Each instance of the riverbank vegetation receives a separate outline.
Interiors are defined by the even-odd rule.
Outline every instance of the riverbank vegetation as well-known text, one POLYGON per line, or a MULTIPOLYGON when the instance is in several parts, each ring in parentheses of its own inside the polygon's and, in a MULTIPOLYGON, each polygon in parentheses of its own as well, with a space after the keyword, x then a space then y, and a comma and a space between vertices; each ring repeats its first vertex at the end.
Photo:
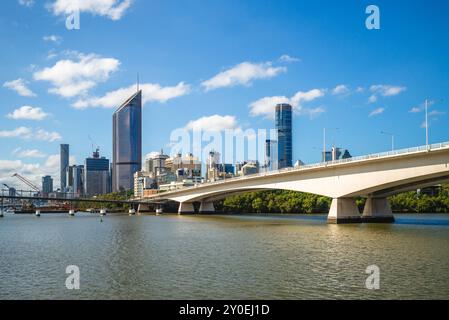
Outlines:
MULTIPOLYGON (((232 213, 304 213, 308 214, 313 213, 328 213, 332 200, 333 199, 322 196, 290 191, 274 190, 268 191, 251 192, 243 194, 231 196, 222 201, 216 203, 216 209, 220 211, 232 213)), ((449 213, 449 185, 444 185, 440 188, 432 189, 432 194, 424 190, 404 193, 393 196, 389 198, 392 209, 395 213, 449 213)), ((362 213, 365 203, 365 198, 357 198, 356 203, 362 213)))

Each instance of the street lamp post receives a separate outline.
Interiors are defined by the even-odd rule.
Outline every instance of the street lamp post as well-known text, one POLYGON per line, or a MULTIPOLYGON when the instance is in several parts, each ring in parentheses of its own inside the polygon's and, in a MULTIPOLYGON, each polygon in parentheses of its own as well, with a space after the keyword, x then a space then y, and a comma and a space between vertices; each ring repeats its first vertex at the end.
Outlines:
POLYGON ((381 134, 388 135, 391 137, 391 148, 393 152, 395 148, 394 143, 394 134, 388 132, 382 131, 381 130, 381 134))
POLYGON ((425 120, 426 136, 426 145, 428 148, 429 142, 429 135, 428 118, 428 99, 426 99, 425 102, 425 120))
MULTIPOLYGON (((326 128, 323 128, 323 162, 325 162, 326 152, 327 151, 326 148, 326 128)), ((339 130, 339 128, 330 128, 330 130, 339 130)), ((334 142, 335 144, 335 141, 334 142)))

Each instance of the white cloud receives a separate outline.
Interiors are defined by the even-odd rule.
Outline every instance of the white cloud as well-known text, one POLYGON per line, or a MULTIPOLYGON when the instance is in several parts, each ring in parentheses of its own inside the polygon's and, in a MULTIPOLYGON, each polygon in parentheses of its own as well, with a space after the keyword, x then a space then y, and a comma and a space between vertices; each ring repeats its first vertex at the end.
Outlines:
POLYGON ((8 119, 21 120, 35 120, 39 121, 44 119, 50 115, 50 114, 46 113, 40 108, 29 106, 23 106, 20 108, 15 110, 7 115, 8 119))
POLYGON ((271 62, 261 63, 257 64, 249 62, 244 62, 235 66, 216 75, 212 78, 201 83, 205 90, 208 91, 225 87, 230 87, 238 85, 244 85, 246 86, 251 85, 252 81, 258 79, 269 79, 287 71, 287 68, 283 67, 273 67, 271 62))
POLYGON ((19 189, 30 189, 16 179, 12 177, 13 174, 18 173, 25 177, 38 187, 41 187, 42 179, 43 176, 50 175, 54 179, 53 184, 56 190, 60 183, 59 172, 59 154, 49 156, 40 163, 27 163, 21 160, 0 160, 0 183, 6 183, 11 187, 15 187, 19 189))
POLYGON ((185 127, 186 130, 218 132, 229 129, 239 129, 239 127, 235 116, 229 116, 231 115, 222 116, 217 114, 215 115, 202 117, 196 120, 190 121, 185 127))
POLYGON ((332 90, 332 94, 335 95, 341 95, 349 93, 349 87, 346 85, 340 84, 342 85, 338 85, 332 90))
POLYGON ((35 1, 36 0, 18 0, 18 1, 20 5, 28 7, 32 7, 34 5, 35 1))
POLYGON ((45 42, 53 42, 59 44, 62 40, 63 39, 59 36, 55 35, 50 35, 48 36, 44 36, 43 39, 45 42))
POLYGON ((300 61, 300 59, 293 57, 290 56, 286 54, 285 54, 283 55, 279 58, 280 63, 281 62, 285 62, 288 63, 292 62, 296 62, 300 61))
POLYGON ((3 83, 3 87, 16 91, 20 96, 29 97, 34 97, 37 95, 31 91, 27 86, 28 82, 20 78, 19 79, 3 83))
POLYGON ((67 16, 77 11, 89 13, 93 15, 97 15, 106 17, 112 20, 120 20, 126 11, 132 4, 133 0, 55 0, 49 7, 53 14, 58 16, 63 15, 67 16))
POLYGON ((383 85, 373 85, 370 87, 370 91, 374 94, 371 95, 369 99, 369 103, 373 103, 377 101, 378 95, 385 97, 395 96, 405 91, 407 88, 403 86, 383 85))
POLYGON ((311 109, 306 109, 301 105, 305 102, 310 102, 321 97, 325 95, 326 89, 314 89, 306 92, 298 91, 293 97, 289 98, 283 96, 279 96, 265 97, 253 102, 249 105, 250 109, 250 116, 264 116, 267 118, 272 119, 274 118, 275 108, 276 104, 283 103, 287 103, 291 104, 295 112, 300 115, 305 114, 311 115, 313 113, 315 116, 325 111, 323 108, 311 109))
MULTIPOLYGON (((148 83, 140 85, 140 89, 142 90, 142 103, 145 104, 155 102, 164 103, 175 98, 186 95, 190 92, 190 86, 183 82, 181 82, 174 86, 163 87, 159 84, 148 83)), ((74 103, 73 106, 78 109, 84 109, 90 107, 117 108, 128 98, 136 92, 136 85, 132 85, 128 87, 109 92, 102 97, 96 97, 81 99, 74 103)))
POLYGON ((397 95, 406 90, 406 87, 401 86, 383 85, 374 85, 370 87, 371 92, 375 93, 379 93, 381 95, 385 97, 389 96, 393 96, 397 95))
POLYGON ((159 153, 161 152, 154 151, 152 152, 151 152, 147 154, 146 153, 145 159, 152 159, 161 154, 159 153))
POLYGON ((20 158, 45 158, 47 155, 44 153, 36 149, 29 149, 23 150, 23 149, 19 147, 13 151, 13 155, 15 155, 20 158))
POLYGON ((414 107, 408 112, 413 113, 418 113, 422 111, 422 108, 416 107, 414 107))
POLYGON ((370 117, 382 114, 385 110, 385 108, 378 108, 374 110, 369 114, 370 117))
POLYGON ((324 107, 318 107, 316 108, 303 108, 299 113, 302 115, 306 115, 310 117, 310 119, 313 119, 317 117, 326 111, 324 107))
POLYGON ((78 54, 77 61, 71 60, 60 60, 52 67, 41 70, 34 73, 34 80, 45 81, 52 83, 53 87, 49 89, 49 92, 66 98, 70 98, 75 96, 87 94, 88 90, 96 86, 98 82, 103 82, 109 79, 111 74, 118 70, 120 64, 119 60, 112 58, 103 58, 97 55, 93 54, 86 55, 82 54, 78 54))
POLYGON ((61 135, 56 132, 49 132, 43 129, 37 128, 39 129, 34 129, 26 127, 19 127, 12 130, 4 130, 0 131, 0 138, 18 138, 26 140, 38 140, 52 142, 57 141, 62 139, 61 135))

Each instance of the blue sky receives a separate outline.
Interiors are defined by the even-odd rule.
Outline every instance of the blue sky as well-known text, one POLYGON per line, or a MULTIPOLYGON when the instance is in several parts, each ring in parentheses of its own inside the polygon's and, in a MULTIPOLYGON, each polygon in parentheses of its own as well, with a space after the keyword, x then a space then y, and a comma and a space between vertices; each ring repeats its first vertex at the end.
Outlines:
POLYGON ((9 177, 14 172, 22 173, 37 183, 43 174, 57 175, 59 143, 69 143, 74 162, 81 164, 91 152, 90 136, 106 157, 111 158, 111 121, 113 112, 125 95, 132 91, 139 72, 146 102, 144 109, 143 150, 145 154, 168 147, 171 130, 188 126, 219 129, 226 128, 273 128, 270 109, 273 102, 286 101, 294 104, 294 157, 307 163, 320 161, 324 127, 340 129, 328 131, 328 148, 333 142, 357 155, 389 150, 391 140, 380 131, 394 132, 397 149, 425 144, 423 101, 430 98, 430 142, 448 141, 449 69, 449 3, 445 1, 287 1, 219 0, 215 1, 127 0, 81 0, 80 30, 67 30, 66 21, 72 0, 8 0, 0 2, 0 67, 0 182, 14 183, 9 177), (380 8, 381 30, 367 30, 365 9, 371 3, 380 8))

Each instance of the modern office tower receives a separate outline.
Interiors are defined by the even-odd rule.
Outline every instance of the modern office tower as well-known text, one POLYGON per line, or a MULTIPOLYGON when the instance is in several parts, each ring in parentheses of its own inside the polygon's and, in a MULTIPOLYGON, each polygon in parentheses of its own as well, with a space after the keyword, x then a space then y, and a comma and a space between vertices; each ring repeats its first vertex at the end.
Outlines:
POLYGON ((206 169, 207 167, 206 174, 206 180, 212 182, 220 179, 220 172, 219 168, 220 160, 221 156, 219 152, 214 151, 210 151, 209 154, 208 158, 206 162, 206 169))
POLYGON ((73 182, 72 187, 73 193, 77 196, 82 196, 84 193, 84 166, 80 165, 79 166, 75 165, 70 167, 72 171, 72 180, 73 182))
POLYGON ((152 158, 152 168, 154 176, 158 176, 163 174, 170 170, 167 166, 166 162, 169 158, 169 156, 165 154, 164 153, 162 149, 160 153, 152 158))
POLYGON ((157 184, 156 179, 153 178, 151 173, 146 171, 139 171, 134 174, 134 197, 139 198, 141 198, 145 196, 145 191, 148 190, 153 190, 157 188, 157 184))
POLYGON ((334 147, 333 146, 331 151, 322 152, 322 158, 323 162, 333 161, 350 158, 352 157, 349 151, 350 150, 334 147))
POLYGON ((134 179, 134 173, 140 171, 142 166, 142 91, 139 90, 119 107, 113 115, 113 179, 112 184, 114 193, 133 189, 134 179))
MULTIPOLYGON (((109 160, 104 157, 100 157, 99 150, 93 153, 92 158, 88 158, 85 160, 84 173, 84 190, 85 194, 89 197, 105 194, 110 192, 109 187, 109 160)), ((134 179, 132 181, 134 184, 134 179)))
POLYGON ((61 192, 65 192, 65 191, 67 187, 67 176, 66 178, 67 169, 69 166, 69 145, 67 144, 61 144, 60 147, 60 186, 61 192))
POLYGON ((47 195, 53 192, 53 180, 51 176, 44 176, 42 179, 42 192, 47 195))
POLYGON ((268 139, 266 140, 265 149, 265 160, 264 171, 268 171, 277 170, 278 168, 277 162, 278 160, 277 154, 278 152, 277 141, 268 139))
POLYGON ((292 109, 291 105, 287 104, 277 104, 275 111, 275 127, 277 132, 278 146, 278 168, 280 169, 288 167, 292 167, 292 109))

